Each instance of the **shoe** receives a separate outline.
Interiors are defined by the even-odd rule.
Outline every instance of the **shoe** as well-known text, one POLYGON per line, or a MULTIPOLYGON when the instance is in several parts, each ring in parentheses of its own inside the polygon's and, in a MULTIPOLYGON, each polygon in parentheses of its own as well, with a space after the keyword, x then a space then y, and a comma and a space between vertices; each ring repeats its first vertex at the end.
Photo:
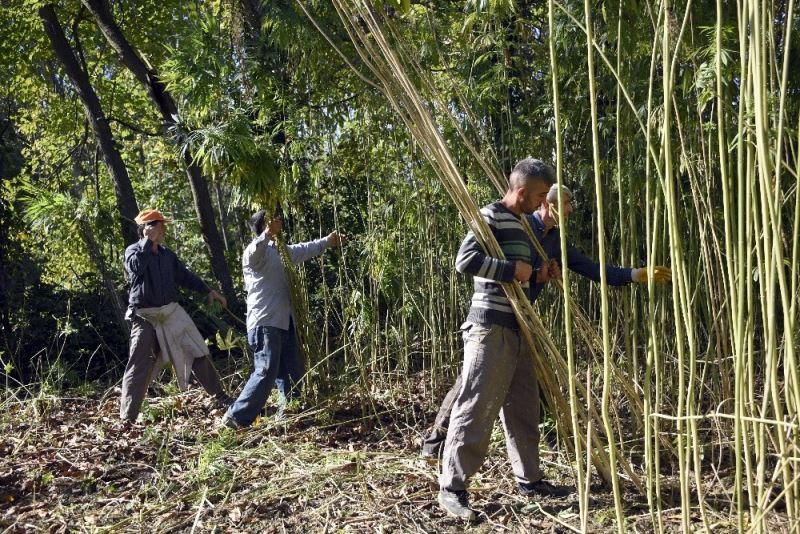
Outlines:
POLYGON ((541 479, 531 483, 518 483, 519 492, 525 496, 537 496, 560 497, 564 497, 572 493, 572 488, 568 486, 558 486, 554 485, 548 481, 541 479))
POLYGON ((475 521, 476 517, 476 512, 469 507, 469 502, 467 490, 455 491, 441 489, 438 495, 438 501, 441 507, 451 516, 470 522, 475 521))
POLYGON ((436 465, 439 460, 439 455, 434 454, 430 451, 423 448, 420 453, 420 458, 422 462, 427 465, 436 465))
POLYGON ((245 426, 241 424, 237 421, 226 411, 226 412, 221 419, 219 423, 220 426, 230 428, 236 430, 242 430, 246 428, 245 426))
POLYGON ((437 460, 442 456, 445 440, 429 437, 423 441, 420 457, 427 459, 437 460))

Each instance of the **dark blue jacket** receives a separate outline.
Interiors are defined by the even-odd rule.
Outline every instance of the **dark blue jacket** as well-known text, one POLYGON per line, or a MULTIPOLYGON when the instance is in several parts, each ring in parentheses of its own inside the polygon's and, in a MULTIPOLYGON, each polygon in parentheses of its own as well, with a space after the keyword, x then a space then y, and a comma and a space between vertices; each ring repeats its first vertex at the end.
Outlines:
MULTIPOLYGON (((560 233, 557 227, 551 228, 548 233, 544 236, 544 225, 538 212, 535 212, 527 217, 535 235, 549 258, 554 259, 561 265, 561 248, 560 233)), ((600 264, 593 261, 568 242, 567 247, 567 260, 569 269, 596 282, 600 282, 600 264)), ((621 286, 632 282, 632 269, 606 265, 606 273, 607 281, 610 286, 621 286)), ((536 284, 531 287, 531 302, 535 301, 545 284, 536 284)), ((539 255, 535 252, 534 268, 538 268, 542 261, 539 255)))
POLYGON ((152 242, 146 237, 126 248, 124 265, 131 286, 129 294, 129 308, 138 308, 159 307, 178 300, 177 285, 202 293, 207 293, 211 290, 202 280, 192 273, 180 262, 175 254, 165 247, 160 245, 156 254, 152 250, 152 242))

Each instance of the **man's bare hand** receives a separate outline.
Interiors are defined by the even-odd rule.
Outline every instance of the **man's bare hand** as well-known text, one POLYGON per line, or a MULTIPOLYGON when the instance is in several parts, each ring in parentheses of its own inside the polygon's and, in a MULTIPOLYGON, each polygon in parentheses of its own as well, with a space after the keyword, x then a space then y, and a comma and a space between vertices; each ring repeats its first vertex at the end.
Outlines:
POLYGON ((143 231, 143 235, 152 242, 153 251, 156 251, 158 249, 158 245, 162 243, 164 238, 165 230, 163 223, 159 221, 154 224, 149 224, 144 227, 143 231))
POLYGON ((282 231, 283 227, 283 218, 279 215, 275 215, 269 222, 266 226, 264 233, 266 236, 267 240, 274 240, 276 236, 280 235, 282 231))
POLYGON ((334 230, 334 231, 330 233, 327 237, 328 242, 330 247, 341 246, 347 243, 347 239, 345 235, 341 234, 334 230))
POLYGON ((515 269, 514 278, 521 282, 526 282, 530 280, 533 270, 532 266, 530 264, 520 261, 516 261, 515 265, 515 269))
POLYGON ((145 225, 143 231, 143 235, 151 241, 156 242, 160 234, 160 229, 158 228, 158 224, 154 225, 145 225))
POLYGON ((227 308, 227 299, 223 295, 219 293, 215 290, 211 290, 208 295, 208 305, 212 305, 215 300, 219 302, 223 308, 227 308))
POLYGON ((560 265, 558 263, 554 258, 549 260, 548 270, 550 279, 554 279, 561 280, 562 276, 560 265))
POLYGON ((543 284, 548 283, 551 277, 549 270, 549 265, 546 261, 536 272, 536 276, 535 281, 536 284, 543 284))

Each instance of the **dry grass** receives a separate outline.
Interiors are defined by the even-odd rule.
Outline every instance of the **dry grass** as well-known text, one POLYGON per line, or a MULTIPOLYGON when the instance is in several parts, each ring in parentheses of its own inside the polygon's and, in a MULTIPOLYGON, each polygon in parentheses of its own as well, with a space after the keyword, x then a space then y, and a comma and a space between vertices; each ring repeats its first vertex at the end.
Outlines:
MULTIPOLYGON (((242 433, 216 427, 221 414, 198 389, 172 396, 152 397, 143 415, 147 423, 126 431, 116 419, 116 393, 88 398, 48 397, 38 403, 5 400, 0 451, 0 524, 6 532, 144 530, 151 532, 180 531, 426 532, 462 530, 463 525, 445 516, 436 503, 436 468, 421 461, 418 456, 421 435, 434 415, 438 398, 422 390, 426 381, 419 375, 406 387, 374 387, 371 404, 355 391, 278 421, 268 415, 257 428, 242 433)), ((562 524, 578 524, 578 496, 537 502, 516 495, 500 430, 496 427, 488 460, 472 484, 472 504, 482 512, 476 531, 570 531, 562 524)), ((615 522, 611 489, 597 484, 590 493, 590 527, 593 532, 613 531, 615 522)), ((551 430, 543 441, 543 460, 548 477, 559 483, 572 484, 572 476, 563 455, 544 444, 556 445, 551 430)), ((630 486, 624 494, 629 528, 644 532, 652 530, 646 501, 630 486)), ((730 476, 709 471, 707 495, 717 491, 721 511, 729 507, 728 494, 719 489, 730 481, 730 476)), ((676 493, 674 509, 667 508, 662 517, 667 531, 679 530, 681 514, 676 493)), ((715 524, 715 532, 734 528, 722 511, 715 524)), ((770 517, 778 532, 785 519, 777 512, 770 517)), ((664 487, 680 485, 665 478, 664 487)))

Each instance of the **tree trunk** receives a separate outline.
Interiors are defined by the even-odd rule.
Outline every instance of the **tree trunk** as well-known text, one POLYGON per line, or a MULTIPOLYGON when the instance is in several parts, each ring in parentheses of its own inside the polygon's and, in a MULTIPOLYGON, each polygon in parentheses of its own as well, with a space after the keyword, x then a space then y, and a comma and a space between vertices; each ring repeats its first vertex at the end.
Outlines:
MULTIPOLYGON (((159 78, 155 69, 146 62, 130 44, 115 21, 106 0, 81 0, 94 17, 101 31, 119 56, 122 62, 146 89, 151 99, 156 105, 164 120, 169 125, 176 125, 177 106, 173 98, 159 78)), ((203 238, 209 253, 212 270, 228 300, 232 303, 236 302, 236 296, 224 253, 224 247, 217 226, 207 182, 199 167, 193 163, 194 158, 192 153, 186 149, 182 154, 194 201, 194 205, 203 238)))
POLYGON ((91 85, 87 74, 78 62, 59 22, 52 3, 39 8, 38 12, 56 55, 61 62, 67 75, 75 86, 99 146, 113 183, 120 219, 120 226, 123 239, 126 245, 134 242, 138 239, 134 219, 139 211, 127 169, 115 144, 111 130, 96 93, 91 85))
MULTIPOLYGON (((112 274, 108 269, 105 258, 95 236, 95 232, 88 220, 79 217, 77 221, 78 229, 89 257, 99 274, 111 305, 115 320, 124 333, 129 334, 130 330, 125 318, 125 311, 126 307, 115 285, 112 274)), ((84 196, 84 180, 85 174, 83 164, 83 149, 72 151, 72 171, 75 178, 75 184, 69 193, 77 202, 84 196)))
POLYGON ((231 248, 226 230, 227 222, 227 217, 224 202, 224 198, 221 185, 218 180, 214 180, 215 193, 216 193, 222 236, 226 252, 230 252, 231 248))
POLYGON ((240 0, 238 4, 242 17, 247 41, 252 42, 260 35, 263 24, 263 18, 261 4, 260 0, 240 0))

